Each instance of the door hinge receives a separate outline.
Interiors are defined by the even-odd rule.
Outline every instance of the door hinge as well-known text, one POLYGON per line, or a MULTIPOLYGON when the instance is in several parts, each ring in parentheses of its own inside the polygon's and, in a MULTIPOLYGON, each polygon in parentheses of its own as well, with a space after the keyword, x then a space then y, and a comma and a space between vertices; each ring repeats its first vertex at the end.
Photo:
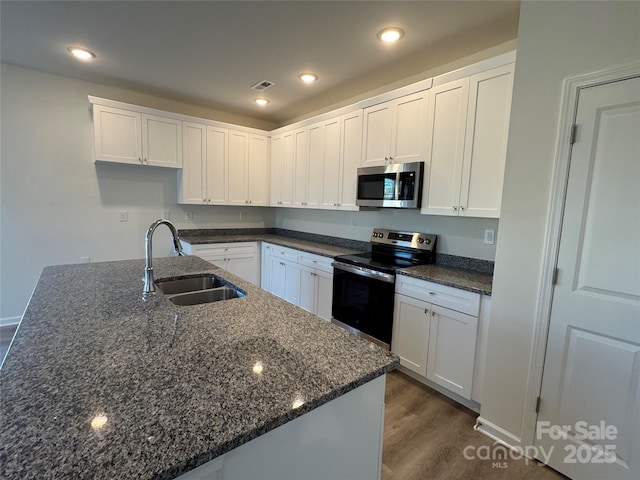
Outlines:
POLYGON ((536 402, 535 413, 538 414, 540 409, 541 398, 539 395, 536 400, 536 402))
POLYGON ((552 285, 557 285, 558 281, 559 274, 559 270, 556 266, 556 268, 554 268, 552 279, 552 285))
POLYGON ((577 125, 575 124, 574 124, 571 129, 569 142, 572 146, 575 142, 576 138, 577 125))

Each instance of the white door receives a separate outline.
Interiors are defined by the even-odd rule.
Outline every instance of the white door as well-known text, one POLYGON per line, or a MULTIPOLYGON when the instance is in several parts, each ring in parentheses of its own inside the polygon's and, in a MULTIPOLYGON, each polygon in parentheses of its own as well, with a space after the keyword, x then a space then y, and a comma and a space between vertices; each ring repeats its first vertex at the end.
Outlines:
POLYGON ((399 356, 401 365, 424 377, 427 373, 427 364, 431 316, 431 305, 426 302, 403 295, 395 294, 395 302, 392 341, 392 351, 399 356))
POLYGON ((390 149, 392 121, 394 112, 394 107, 393 102, 385 102, 385 103, 369 107, 364 110, 364 132, 362 156, 362 166, 368 166, 385 165, 388 161, 390 149))
POLYGON ((317 293, 315 314, 328 321, 331 321, 333 286, 333 274, 325 272, 320 270, 316 270, 317 293))
POLYGON ((302 308, 312 313, 316 313, 316 299, 317 295, 316 288, 316 275, 314 269, 304 266, 300 266, 299 304, 298 305, 302 308))
POLYGON ((96 160, 137 164, 142 164, 142 117, 140 113, 98 105, 94 105, 93 109, 94 125, 95 155, 96 160))
POLYGON ((322 200, 324 184, 323 180, 325 163, 324 132, 325 128, 323 124, 317 124, 310 127, 308 131, 308 168, 306 181, 307 185, 307 205, 312 208, 319 208, 322 200))
POLYGON ((596 479, 637 480, 640 476, 640 106, 640 78, 635 78, 580 90, 576 117, 577 133, 572 152, 557 266, 559 270, 558 281, 554 289, 535 445, 547 452, 553 447, 549 465, 573 479, 596 479))
POLYGON ((340 175, 341 181, 339 205, 341 209, 357 210, 360 208, 356 206, 357 176, 357 168, 361 166, 363 125, 363 121, 362 110, 347 114, 342 116, 341 121, 342 126, 341 139, 341 170, 340 175))
POLYGON ((271 138, 270 178, 270 204, 273 206, 277 206, 281 204, 283 183, 284 153, 284 145, 283 136, 271 138))
POLYGON ((293 206, 306 206, 307 191, 308 151, 308 143, 307 139, 308 129, 301 129, 294 132, 294 149, 293 186, 293 206))

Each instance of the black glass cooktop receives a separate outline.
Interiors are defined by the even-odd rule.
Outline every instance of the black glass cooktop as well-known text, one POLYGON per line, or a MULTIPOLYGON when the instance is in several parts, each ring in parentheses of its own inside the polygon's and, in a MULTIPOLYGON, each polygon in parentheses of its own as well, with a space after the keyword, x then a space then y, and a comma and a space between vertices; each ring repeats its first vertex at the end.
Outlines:
MULTIPOLYGON (((396 270, 413 266, 417 264, 415 260, 408 259, 400 257, 371 255, 373 254, 370 252, 363 252, 365 253, 339 256, 335 257, 335 261, 368 268, 386 273, 394 274, 396 270)), ((425 264, 429 262, 421 262, 425 264)))

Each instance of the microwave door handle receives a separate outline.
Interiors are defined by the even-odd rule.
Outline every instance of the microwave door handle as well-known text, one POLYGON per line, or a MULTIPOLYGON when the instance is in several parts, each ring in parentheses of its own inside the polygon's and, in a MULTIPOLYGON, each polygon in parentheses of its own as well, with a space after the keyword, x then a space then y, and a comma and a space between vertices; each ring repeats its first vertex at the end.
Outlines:
POLYGON ((394 175, 396 175, 395 184, 395 195, 394 200, 396 200, 396 201, 400 199, 400 173, 399 171, 394 175))
POLYGON ((395 283, 395 275, 390 274, 366 268, 342 263, 340 262, 333 262, 332 264, 333 268, 357 275, 373 279, 382 281, 388 283, 395 283))

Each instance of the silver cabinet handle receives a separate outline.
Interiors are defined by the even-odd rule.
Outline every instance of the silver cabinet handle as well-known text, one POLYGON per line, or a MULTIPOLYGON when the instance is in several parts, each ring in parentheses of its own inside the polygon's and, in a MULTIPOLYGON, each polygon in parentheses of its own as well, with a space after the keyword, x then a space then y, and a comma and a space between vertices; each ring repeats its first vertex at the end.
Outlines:
POLYGON ((464 211, 464 206, 460 206, 460 211, 464 211))
POLYGON ((141 164, 143 164, 143 162, 142 158, 139 157, 138 160, 140 163, 141 164))
POLYGON ((455 206, 453 206, 452 209, 453 211, 457 211, 457 207, 455 206))

